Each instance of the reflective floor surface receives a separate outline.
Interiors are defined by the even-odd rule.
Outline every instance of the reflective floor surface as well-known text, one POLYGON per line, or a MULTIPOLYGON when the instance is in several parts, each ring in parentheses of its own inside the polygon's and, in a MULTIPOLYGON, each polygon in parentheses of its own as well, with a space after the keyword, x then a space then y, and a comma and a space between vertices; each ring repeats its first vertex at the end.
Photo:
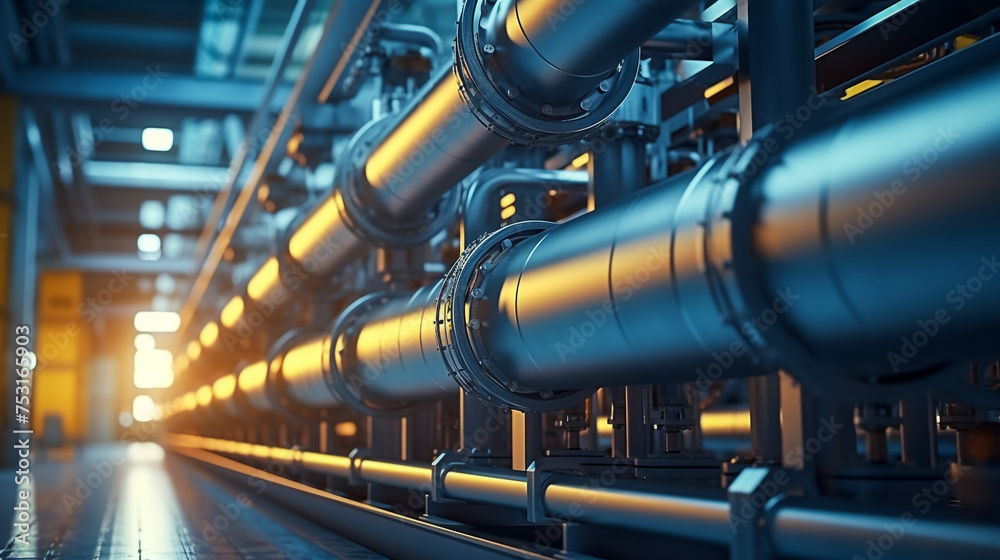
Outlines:
POLYGON ((14 470, 0 471, 0 530, 8 532, 0 558, 117 559, 199 559, 222 560, 245 559, 380 559, 385 557, 257 498, 266 483, 258 479, 248 479, 245 485, 229 486, 214 480, 184 460, 167 454, 156 444, 144 443, 47 452, 32 459, 30 482, 16 486, 14 470), (29 526, 19 525, 18 516, 27 509, 29 526), (27 538, 17 539, 27 527, 27 538))

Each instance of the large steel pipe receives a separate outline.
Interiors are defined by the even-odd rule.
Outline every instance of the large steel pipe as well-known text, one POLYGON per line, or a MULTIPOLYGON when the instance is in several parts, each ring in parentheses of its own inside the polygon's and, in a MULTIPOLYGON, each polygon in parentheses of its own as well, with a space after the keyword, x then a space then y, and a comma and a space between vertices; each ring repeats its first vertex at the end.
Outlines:
POLYGON ((869 98, 816 117, 803 129, 783 129, 617 204, 466 263, 478 272, 465 275, 454 291, 464 304, 453 306, 454 339, 469 341, 470 357, 462 365, 488 364, 466 378, 492 399, 503 393, 498 387, 547 391, 692 378, 743 375, 755 372, 754 360, 798 374, 873 381, 918 377, 950 363, 995 350, 987 339, 991 317, 1000 309, 1000 286, 988 283, 998 272, 995 257, 1000 225, 991 215, 1000 198, 995 182, 1000 168, 994 155, 1000 140, 1000 113, 990 109, 1000 91, 999 41, 991 40, 870 94, 869 98))
POLYGON ((324 276, 357 256, 365 245, 418 243, 434 222, 429 214, 447 191, 511 142, 533 145, 552 145, 575 141, 605 121, 626 96, 636 76, 638 65, 637 47, 692 5, 691 1, 630 0, 624 3, 589 2, 574 4, 572 11, 551 0, 502 0, 498 2, 467 2, 462 11, 456 43, 456 65, 439 73, 398 118, 360 134, 346 156, 330 197, 312 209, 289 235, 287 256, 296 264, 310 263, 317 275, 324 276), (579 43, 580 29, 586 29, 587 42, 579 43))

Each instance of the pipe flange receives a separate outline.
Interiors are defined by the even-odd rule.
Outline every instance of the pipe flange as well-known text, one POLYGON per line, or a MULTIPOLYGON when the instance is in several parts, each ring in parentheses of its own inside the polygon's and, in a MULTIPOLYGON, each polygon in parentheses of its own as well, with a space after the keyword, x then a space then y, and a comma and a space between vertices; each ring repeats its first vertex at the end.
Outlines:
POLYGON ((459 21, 455 44, 455 58, 454 71, 459 84, 459 92, 475 117, 490 131, 513 143, 530 146, 555 146, 569 144, 582 139, 610 118, 627 97, 638 75, 640 58, 638 49, 630 54, 617 68, 608 70, 608 76, 580 101, 564 106, 556 106, 535 101, 520 93, 502 74, 491 68, 483 59, 482 53, 491 53, 494 45, 480 44, 481 23, 489 18, 499 2, 470 0, 465 2, 459 21))
POLYGON ((383 118, 367 124, 356 133, 342 157, 344 164, 338 166, 334 181, 338 187, 333 193, 338 211, 345 224, 359 237, 371 245, 384 248, 417 246, 425 243, 450 224, 458 214, 461 200, 459 188, 454 188, 445 193, 434 207, 422 216, 412 220, 402 220, 379 213, 380 203, 373 195, 364 171, 368 159, 384 138, 393 119, 383 118))
POLYGON ((369 400, 364 396, 363 387, 365 383, 363 374, 351 376, 357 383, 348 383, 343 372, 350 370, 357 371, 358 362, 355 350, 356 325, 368 313, 394 299, 406 297, 404 293, 382 292, 369 294, 359 299, 345 309, 333 324, 330 331, 331 337, 330 353, 323 370, 326 381, 332 392, 345 404, 369 416, 388 418, 396 418, 405 416, 423 407, 427 403, 403 403, 391 406, 383 406, 369 400), (338 343, 342 338, 347 341, 339 352, 338 360, 338 343))
POLYGON ((436 340, 450 373, 466 392, 493 406, 524 411, 546 411, 563 409, 580 402, 592 394, 593 390, 556 391, 537 391, 521 386, 509 379, 491 359, 480 334, 479 320, 474 317, 482 294, 480 286, 499 260, 503 258, 513 246, 553 227, 555 223, 538 221, 525 221, 511 225, 491 234, 486 234, 470 245, 444 278, 438 299, 436 315, 436 340), (467 320, 466 309, 473 317, 467 320))
POLYGON ((760 154, 771 155, 775 149, 766 147, 774 128, 765 128, 753 141, 714 159, 704 166, 705 172, 699 181, 708 191, 703 222, 705 245, 706 281, 725 321, 743 342, 753 358, 769 371, 786 370, 805 386, 839 394, 853 394, 860 400, 897 399, 901 391, 929 391, 946 380, 947 368, 930 369, 905 375, 868 375, 864 379, 814 356, 780 316, 765 332, 754 327, 752 319, 761 316, 772 307, 767 297, 768 289, 762 284, 752 236, 742 233, 752 231, 757 219, 757 204, 753 180, 760 171, 760 154))
POLYGON ((274 363, 279 359, 283 360, 285 353, 296 346, 319 334, 314 328, 298 327, 287 332, 274 343, 267 354, 267 375, 265 379, 265 392, 269 397, 278 413, 287 418, 300 419, 317 419, 323 417, 326 412, 322 409, 315 409, 304 406, 291 398, 288 393, 288 388, 282 374, 283 363, 274 363))

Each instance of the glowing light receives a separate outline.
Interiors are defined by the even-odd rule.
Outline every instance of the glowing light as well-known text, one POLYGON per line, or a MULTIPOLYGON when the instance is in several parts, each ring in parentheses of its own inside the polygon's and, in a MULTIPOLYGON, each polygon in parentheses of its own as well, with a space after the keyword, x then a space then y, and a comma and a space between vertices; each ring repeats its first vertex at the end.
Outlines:
POLYGON ((735 81, 733 77, 729 77, 708 88, 704 92, 704 96, 706 100, 716 95, 734 84, 735 81))
POLYGON ((138 236, 137 241, 137 249, 142 252, 153 253, 160 251, 161 247, 161 241, 158 235, 146 233, 138 236))
POLYGON ((224 327, 232 329, 238 322, 242 316, 244 309, 244 302, 242 296, 236 295, 230 300, 222 310, 220 320, 224 327))
POLYGON ((197 396, 194 392, 190 392, 184 395, 182 403, 183 410, 190 411, 196 408, 198 403, 197 396))
POLYGON ((136 350, 147 350, 155 348, 155 339, 152 334, 145 333, 141 333, 135 336, 134 342, 136 350))
POLYGON ((219 329, 218 324, 213 321, 206 324, 201 331, 199 337, 202 346, 206 348, 210 347, 217 341, 219 334, 219 329))
POLYGON ((357 431, 357 425, 353 422, 342 422, 335 425, 334 431, 337 436, 344 437, 352 437, 356 435, 357 431))
POLYGON ((500 203, 502 208, 506 208, 513 205, 516 201, 516 195, 513 193, 508 193, 502 197, 500 203))
POLYGON ((217 400, 223 401, 231 398, 235 391, 236 385, 236 374, 229 374, 217 380, 212 386, 214 398, 217 400))
POLYGON ((207 407, 211 404, 213 396, 213 392, 212 387, 208 385, 204 385, 197 390, 196 396, 198 404, 203 407, 207 407))
POLYGON ((506 220, 512 217, 516 212, 516 207, 512 206, 508 206, 510 207, 504 208, 501 212, 501 216, 502 220, 506 220))
POLYGON ((136 387, 141 389, 162 388, 170 387, 173 382, 173 372, 172 368, 173 358, 171 351, 160 349, 144 349, 136 351, 134 362, 134 383, 136 387))
MULTIPOLYGON (((126 449, 126 456, 131 463, 157 463, 162 461, 165 457, 165 453, 162 447, 156 443, 148 442, 134 442, 129 444, 126 449)), ((144 492, 149 489, 143 488, 144 492)))
POLYGON ((120 426, 124 428, 128 428, 132 426, 134 422, 134 419, 132 413, 127 411, 124 411, 120 413, 118 418, 120 426))
POLYGON ((142 131, 141 141, 144 148, 150 151, 168 151, 172 148, 174 139, 172 130, 163 128, 147 128, 142 131))
POLYGON ((157 405, 155 403, 152 398, 147 395, 139 395, 133 399, 132 416, 136 422, 148 422, 153 419, 154 411, 157 405))
POLYGON ((271 257, 254 275, 248 283, 247 290, 250 297, 256 301, 261 301, 267 298, 272 291, 280 284, 279 273, 280 275, 279 264, 276 257, 271 257))
POLYGON ((306 219, 290 238, 288 246, 289 254, 297 261, 301 262, 307 259, 311 251, 321 244, 323 240, 331 231, 331 225, 339 222, 339 212, 336 198, 331 196, 323 203, 312 211, 306 219))
POLYGON ((176 332, 181 324, 179 313, 171 312, 143 311, 136 314, 134 320, 135 329, 140 332, 176 332))
POLYGON ((186 354, 181 354, 175 359, 174 368, 175 375, 178 375, 187 369, 190 364, 190 360, 186 354))
POLYGON ((590 161, 591 157, 589 153, 585 153, 573 160, 572 166, 579 169, 587 166, 590 161))
POLYGON ((188 345, 186 349, 186 353, 191 362, 196 361, 200 357, 202 349, 201 344, 197 341, 191 341, 188 345))

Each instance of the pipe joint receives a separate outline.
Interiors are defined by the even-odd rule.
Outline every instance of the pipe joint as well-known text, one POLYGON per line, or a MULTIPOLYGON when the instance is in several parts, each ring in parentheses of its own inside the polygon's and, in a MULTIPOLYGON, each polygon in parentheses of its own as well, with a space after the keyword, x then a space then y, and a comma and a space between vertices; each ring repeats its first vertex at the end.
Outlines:
POLYGON ((516 2, 512 0, 488 1, 466 1, 460 18, 455 45, 456 63, 454 67, 461 95, 476 118, 490 131, 513 143, 531 146, 565 145, 582 139, 606 121, 625 100, 639 74, 639 51, 635 50, 615 66, 593 75, 576 75, 553 66, 532 45, 518 19, 516 2))
POLYGON ((496 266, 516 244, 542 233, 556 225, 550 222, 526 221, 509 226, 477 240, 463 254, 443 280, 438 302, 436 322, 438 345, 452 376, 466 392, 493 406, 524 411, 544 411, 559 410, 580 402, 594 392, 590 390, 556 391, 538 391, 520 385, 504 374, 491 357, 490 349, 483 343, 482 331, 489 328, 484 310, 497 304, 485 300, 481 286, 496 266))
POLYGON ((357 357, 357 336, 360 329, 372 312, 377 310, 393 300, 403 298, 404 294, 381 292, 367 295, 349 306, 332 325, 330 334, 331 340, 327 362, 329 366, 324 371, 328 387, 345 404, 369 416, 394 418, 407 415, 422 404, 403 401, 385 404, 367 394, 366 388, 376 382, 381 373, 371 367, 366 367, 357 357))

